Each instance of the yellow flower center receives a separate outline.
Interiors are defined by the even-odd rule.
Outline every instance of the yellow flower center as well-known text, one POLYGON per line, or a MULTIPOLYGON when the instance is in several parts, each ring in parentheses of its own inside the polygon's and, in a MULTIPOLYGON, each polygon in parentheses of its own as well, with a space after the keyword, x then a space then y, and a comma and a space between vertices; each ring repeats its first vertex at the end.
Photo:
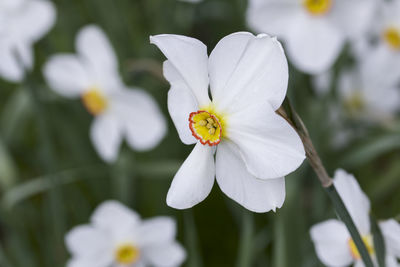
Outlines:
MULTIPOLYGON (((375 253, 374 247, 373 244, 373 239, 372 235, 366 235, 361 237, 366 247, 369 254, 372 255, 375 253)), ((353 240, 350 238, 348 242, 349 242, 349 245, 352 257, 357 260, 361 259, 361 256, 353 240)))
POLYGON ((333 0, 303 0, 303 5, 310 14, 315 15, 321 15, 325 14, 331 9, 333 0))
POLYGON ((196 112, 192 112, 189 116, 189 126, 193 136, 197 139, 204 145, 208 144, 210 146, 214 146, 220 143, 221 139, 224 135, 225 131, 224 130, 224 120, 223 116, 217 114, 210 108, 206 108, 196 112))
POLYGON ((129 265, 134 263, 138 260, 140 253, 139 249, 131 244, 127 243, 128 244, 123 244, 118 247, 115 252, 115 258, 117 262, 118 263, 124 265, 129 265))
POLYGON ((400 29, 394 27, 390 27, 385 30, 383 35, 384 39, 388 45, 392 48, 396 50, 400 50, 400 29))
POLYGON ((347 99, 346 100, 344 104, 347 111, 352 114, 358 113, 364 109, 365 103, 362 95, 360 92, 356 91, 347 99))
POLYGON ((92 88, 86 92, 82 94, 82 100, 84 105, 89 112, 93 115, 98 115, 102 113, 107 107, 108 103, 107 104, 107 100, 103 94, 96 88, 92 88))

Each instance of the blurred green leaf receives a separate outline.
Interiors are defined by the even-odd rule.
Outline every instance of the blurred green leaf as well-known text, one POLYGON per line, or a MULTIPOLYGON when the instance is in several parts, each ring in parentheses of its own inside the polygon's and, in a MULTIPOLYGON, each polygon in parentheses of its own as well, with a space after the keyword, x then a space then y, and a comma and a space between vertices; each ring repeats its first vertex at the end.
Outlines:
POLYGON ((341 161, 341 166, 357 167, 370 161, 386 153, 400 149, 400 136, 399 132, 394 134, 388 134, 380 136, 364 142, 347 154, 341 161))
POLYGON ((7 147, 6 149, 5 145, 0 137, 0 187, 3 192, 5 191, 15 184, 17 180, 17 173, 18 173, 16 165, 12 157, 8 152, 7 147))

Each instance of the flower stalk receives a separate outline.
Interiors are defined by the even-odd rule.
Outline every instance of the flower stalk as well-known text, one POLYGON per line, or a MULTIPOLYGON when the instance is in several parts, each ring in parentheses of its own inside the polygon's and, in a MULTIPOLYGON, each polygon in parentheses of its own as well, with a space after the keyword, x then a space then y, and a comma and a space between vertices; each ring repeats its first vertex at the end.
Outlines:
POLYGON ((328 195, 331 200, 336 212, 338 216, 345 224, 355 244, 366 267, 374 267, 373 263, 366 247, 349 213, 335 187, 333 183, 333 179, 329 176, 312 142, 308 131, 300 117, 291 105, 287 97, 283 104, 276 112, 278 114, 284 118, 296 131, 299 135, 303 143, 306 153, 307 158, 310 164, 328 195))

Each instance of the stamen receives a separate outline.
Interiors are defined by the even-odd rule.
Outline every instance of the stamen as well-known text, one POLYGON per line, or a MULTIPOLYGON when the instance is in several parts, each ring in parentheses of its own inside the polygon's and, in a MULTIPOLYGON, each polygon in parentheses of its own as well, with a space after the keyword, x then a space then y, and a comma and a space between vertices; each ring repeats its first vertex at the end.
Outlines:
POLYGON ((118 247, 115 252, 115 259, 119 264, 126 265, 130 265, 136 262, 140 256, 139 249, 133 245, 129 243, 125 244, 123 244, 118 247))

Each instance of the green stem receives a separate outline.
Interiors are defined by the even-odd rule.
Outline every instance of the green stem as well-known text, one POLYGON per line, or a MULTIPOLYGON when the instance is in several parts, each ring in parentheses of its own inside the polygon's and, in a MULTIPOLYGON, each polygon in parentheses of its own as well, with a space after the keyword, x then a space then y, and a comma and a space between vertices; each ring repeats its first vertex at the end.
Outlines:
POLYGON ((335 187, 332 180, 329 176, 312 142, 308 131, 300 117, 291 105, 288 99, 286 98, 282 106, 276 111, 278 115, 282 116, 298 133, 303 143, 308 161, 315 172, 323 187, 324 187, 330 198, 338 216, 345 224, 357 248, 366 267, 374 267, 373 263, 366 247, 349 213, 335 187))
POLYGON ((357 248, 366 267, 375 267, 371 259, 367 249, 355 225, 353 220, 350 215, 343 202, 334 185, 333 184, 330 186, 325 188, 325 190, 328 194, 333 204, 335 209, 338 216, 345 224, 357 248))
POLYGON ((253 214, 252 214, 246 210, 243 211, 242 221, 242 225, 239 250, 237 263, 237 267, 245 267, 252 266, 252 254, 253 250, 254 224, 253 220, 254 222, 253 214))
MULTIPOLYGON (((38 94, 37 89, 29 71, 26 69, 25 74, 24 85, 31 97, 35 113, 38 126, 40 141, 43 150, 44 166, 46 173, 55 173, 56 168, 50 136, 50 132, 46 120, 46 113, 43 109, 38 94)), ((52 217, 52 221, 49 223, 54 226, 52 238, 54 238, 55 257, 54 257, 56 265, 60 264, 64 260, 65 256, 63 248, 63 232, 65 228, 64 221, 65 223, 64 217, 63 206, 61 202, 61 194, 56 186, 56 181, 57 177, 53 175, 48 176, 50 186, 48 206, 49 204, 49 211, 52 217)))
POLYGON ((386 249, 384 239, 380 228, 375 218, 371 215, 370 217, 372 233, 373 233, 373 241, 376 254, 376 256, 379 267, 385 267, 386 265, 386 253, 386 249))
POLYGON ((189 254, 187 266, 192 267, 202 267, 203 265, 201 260, 201 256, 199 252, 197 234, 194 218, 192 210, 189 210, 184 212, 183 217, 184 215, 185 241, 186 245, 189 254))

